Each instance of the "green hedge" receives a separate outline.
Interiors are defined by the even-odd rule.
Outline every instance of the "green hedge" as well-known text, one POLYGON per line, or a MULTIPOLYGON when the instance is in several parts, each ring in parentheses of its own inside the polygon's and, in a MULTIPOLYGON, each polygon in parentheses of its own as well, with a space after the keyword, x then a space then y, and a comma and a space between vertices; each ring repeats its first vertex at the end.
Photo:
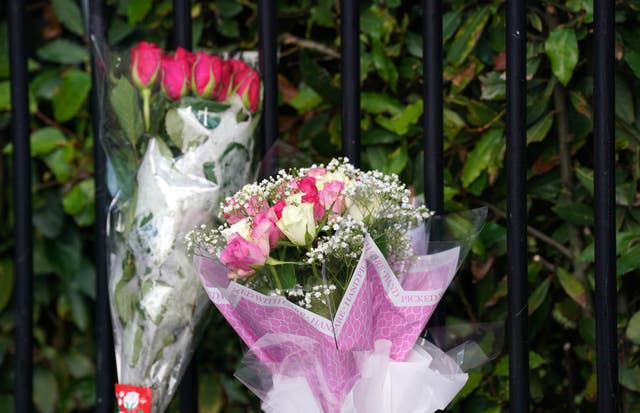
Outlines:
MULTIPOLYGON (((529 1, 527 66, 528 88, 527 137, 528 146, 529 278, 531 393, 534 412, 595 410, 593 275, 592 46, 593 0, 529 1)), ((93 303, 95 296, 93 255, 94 192, 91 121, 88 100, 90 85, 88 45, 80 2, 73 0, 29 2, 26 39, 30 49, 30 100, 33 185, 35 341, 34 401, 40 412, 91 412, 95 396, 93 303)), ((446 298, 449 321, 466 320, 481 322, 506 319, 505 153, 505 2, 445 0, 444 26, 445 53, 445 209, 455 211, 481 205, 490 206, 490 221, 446 298)), ((422 46, 419 2, 361 1, 361 29, 362 137, 364 166, 398 174, 419 193, 423 192, 421 116, 425 110, 421 98, 422 46)), ((616 22, 616 204, 618 263, 618 330, 623 411, 640 411, 640 316, 637 292, 640 260, 640 198, 637 191, 640 172, 640 0, 617 1, 616 22)), ((280 63, 280 130, 282 138, 322 161, 340 153, 339 2, 331 0, 283 0, 279 1, 280 63)), ((0 249, 0 411, 12 412, 13 376, 12 248, 13 230, 7 30, 6 16, 0 20, 0 213, 2 219, 0 249)), ((241 355, 240 341, 216 312, 199 351, 201 412, 257 411, 257 403, 231 375, 241 355)), ((246 0, 193 1, 194 46, 220 51, 257 48, 256 3, 246 0)), ((171 0, 109 0, 111 44, 126 47, 143 38, 167 45, 171 28, 171 0)), ((508 409, 508 358, 504 355, 471 375, 469 383, 450 411, 497 412, 508 409)))

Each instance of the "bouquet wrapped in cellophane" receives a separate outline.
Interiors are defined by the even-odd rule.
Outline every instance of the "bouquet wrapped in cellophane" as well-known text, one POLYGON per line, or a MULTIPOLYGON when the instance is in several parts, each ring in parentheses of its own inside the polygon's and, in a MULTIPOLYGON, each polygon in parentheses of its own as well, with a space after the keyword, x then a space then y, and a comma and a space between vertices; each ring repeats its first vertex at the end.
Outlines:
POLYGON ((187 243, 208 295, 249 348, 236 377, 261 398, 263 411, 283 413, 293 412, 344 413, 432 412, 445 408, 466 382, 467 376, 459 365, 465 360, 464 345, 449 355, 419 337, 458 268, 462 250, 468 250, 484 219, 481 211, 476 222, 458 222, 456 229, 468 235, 465 239, 429 255, 429 226, 432 214, 426 207, 414 205, 410 192, 395 175, 385 175, 377 171, 362 172, 341 158, 328 164, 284 171, 259 183, 247 185, 222 204, 224 223, 217 227, 196 229, 187 236, 187 243))
POLYGON ((167 53, 153 43, 141 42, 125 53, 113 53, 102 62, 103 92, 101 98, 101 140, 108 157, 109 185, 113 198, 109 212, 108 232, 109 244, 109 287, 118 378, 116 395, 120 412, 163 412, 172 398, 193 352, 194 342, 208 300, 183 243, 185 234, 195 226, 208 222, 216 215, 219 202, 251 180, 255 135, 261 101, 261 82, 257 71, 242 59, 226 59, 200 51, 195 53, 179 48, 173 53, 167 53))

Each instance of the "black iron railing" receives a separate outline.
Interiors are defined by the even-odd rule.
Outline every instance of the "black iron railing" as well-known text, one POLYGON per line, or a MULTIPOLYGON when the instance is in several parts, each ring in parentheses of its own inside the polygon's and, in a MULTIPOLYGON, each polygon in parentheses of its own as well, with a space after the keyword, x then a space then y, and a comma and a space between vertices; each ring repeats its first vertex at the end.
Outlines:
MULTIPOLYGON (((614 189, 614 0, 595 0, 594 67, 595 245, 598 412, 615 412, 617 407, 617 378, 614 189)), ((506 170, 508 182, 508 256, 509 316, 508 320, 511 412, 528 412, 529 404, 527 306, 526 179, 526 0, 509 0, 507 6, 507 137, 506 170)), ((32 246, 27 54, 24 42, 24 1, 11 0, 6 3, 9 24, 13 152, 13 174, 15 223, 16 321, 15 411, 21 413, 32 412, 32 246)), ((442 0, 423 0, 424 68, 424 140, 425 194, 430 208, 443 213, 443 149, 442 0)), ((95 144, 97 292, 96 296, 97 380, 97 413, 112 413, 114 375, 112 338, 107 289, 105 226, 108 197, 105 182, 105 160, 100 145, 95 144)), ((358 165, 360 157, 359 4, 353 0, 341 0, 342 92, 342 138, 344 154, 358 165)), ((261 71, 264 79, 263 147, 269 147, 276 139, 278 131, 277 94, 277 55, 276 0, 258 0, 261 71)), ((174 45, 191 48, 191 5, 189 0, 174 0, 174 45)), ((191 367, 182 382, 180 410, 185 413, 197 411, 197 371, 191 367)), ((103 0, 90 0, 89 32, 97 41, 104 40, 105 26, 103 0)), ((95 88, 92 98, 94 137, 99 127, 99 116, 96 103, 97 96, 95 88)))

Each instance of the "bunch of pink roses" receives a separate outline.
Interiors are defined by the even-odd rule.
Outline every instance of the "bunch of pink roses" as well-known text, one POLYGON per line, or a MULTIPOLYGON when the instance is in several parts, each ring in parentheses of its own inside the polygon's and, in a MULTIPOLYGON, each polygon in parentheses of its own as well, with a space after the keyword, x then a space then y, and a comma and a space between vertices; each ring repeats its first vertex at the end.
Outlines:
POLYGON ((345 159, 331 161, 328 165, 279 172, 277 176, 245 187, 221 205, 223 225, 212 229, 203 228, 192 231, 187 237, 187 246, 194 254, 215 257, 226 266, 228 277, 242 282, 255 290, 273 295, 281 295, 308 309, 317 310, 319 305, 326 307, 328 297, 343 293, 360 256, 366 235, 371 237, 390 260, 401 260, 410 253, 411 243, 408 231, 430 217, 431 213, 425 207, 414 205, 409 191, 395 175, 385 175, 377 171, 364 172, 350 165, 345 159))
POLYGON ((141 41, 130 50, 131 79, 142 94, 145 103, 155 85, 159 84, 165 95, 172 100, 177 100, 190 94, 207 99, 212 99, 222 102, 234 94, 240 96, 245 107, 253 113, 259 108, 261 83, 258 72, 243 61, 238 59, 226 59, 200 51, 193 53, 179 46, 174 53, 167 53, 152 42, 141 41))

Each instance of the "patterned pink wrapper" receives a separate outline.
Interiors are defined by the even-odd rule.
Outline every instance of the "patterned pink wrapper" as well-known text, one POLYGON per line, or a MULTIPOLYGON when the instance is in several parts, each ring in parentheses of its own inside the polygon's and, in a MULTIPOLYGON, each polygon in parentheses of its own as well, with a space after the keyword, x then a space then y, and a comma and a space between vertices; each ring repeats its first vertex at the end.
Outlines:
MULTIPOLYGON (((377 340, 387 340, 391 342, 390 358, 402 362, 412 349, 456 272, 460 249, 455 248, 436 254, 416 257, 399 280, 373 241, 367 236, 362 254, 348 287, 332 321, 300 307, 279 296, 266 296, 227 279, 227 270, 218 260, 195 256, 195 264, 209 297, 257 358, 272 376, 304 377, 323 411, 327 413, 339 412, 346 396, 360 376, 361 354, 373 351, 377 340)), ((252 388, 263 400, 270 384, 252 388)))

